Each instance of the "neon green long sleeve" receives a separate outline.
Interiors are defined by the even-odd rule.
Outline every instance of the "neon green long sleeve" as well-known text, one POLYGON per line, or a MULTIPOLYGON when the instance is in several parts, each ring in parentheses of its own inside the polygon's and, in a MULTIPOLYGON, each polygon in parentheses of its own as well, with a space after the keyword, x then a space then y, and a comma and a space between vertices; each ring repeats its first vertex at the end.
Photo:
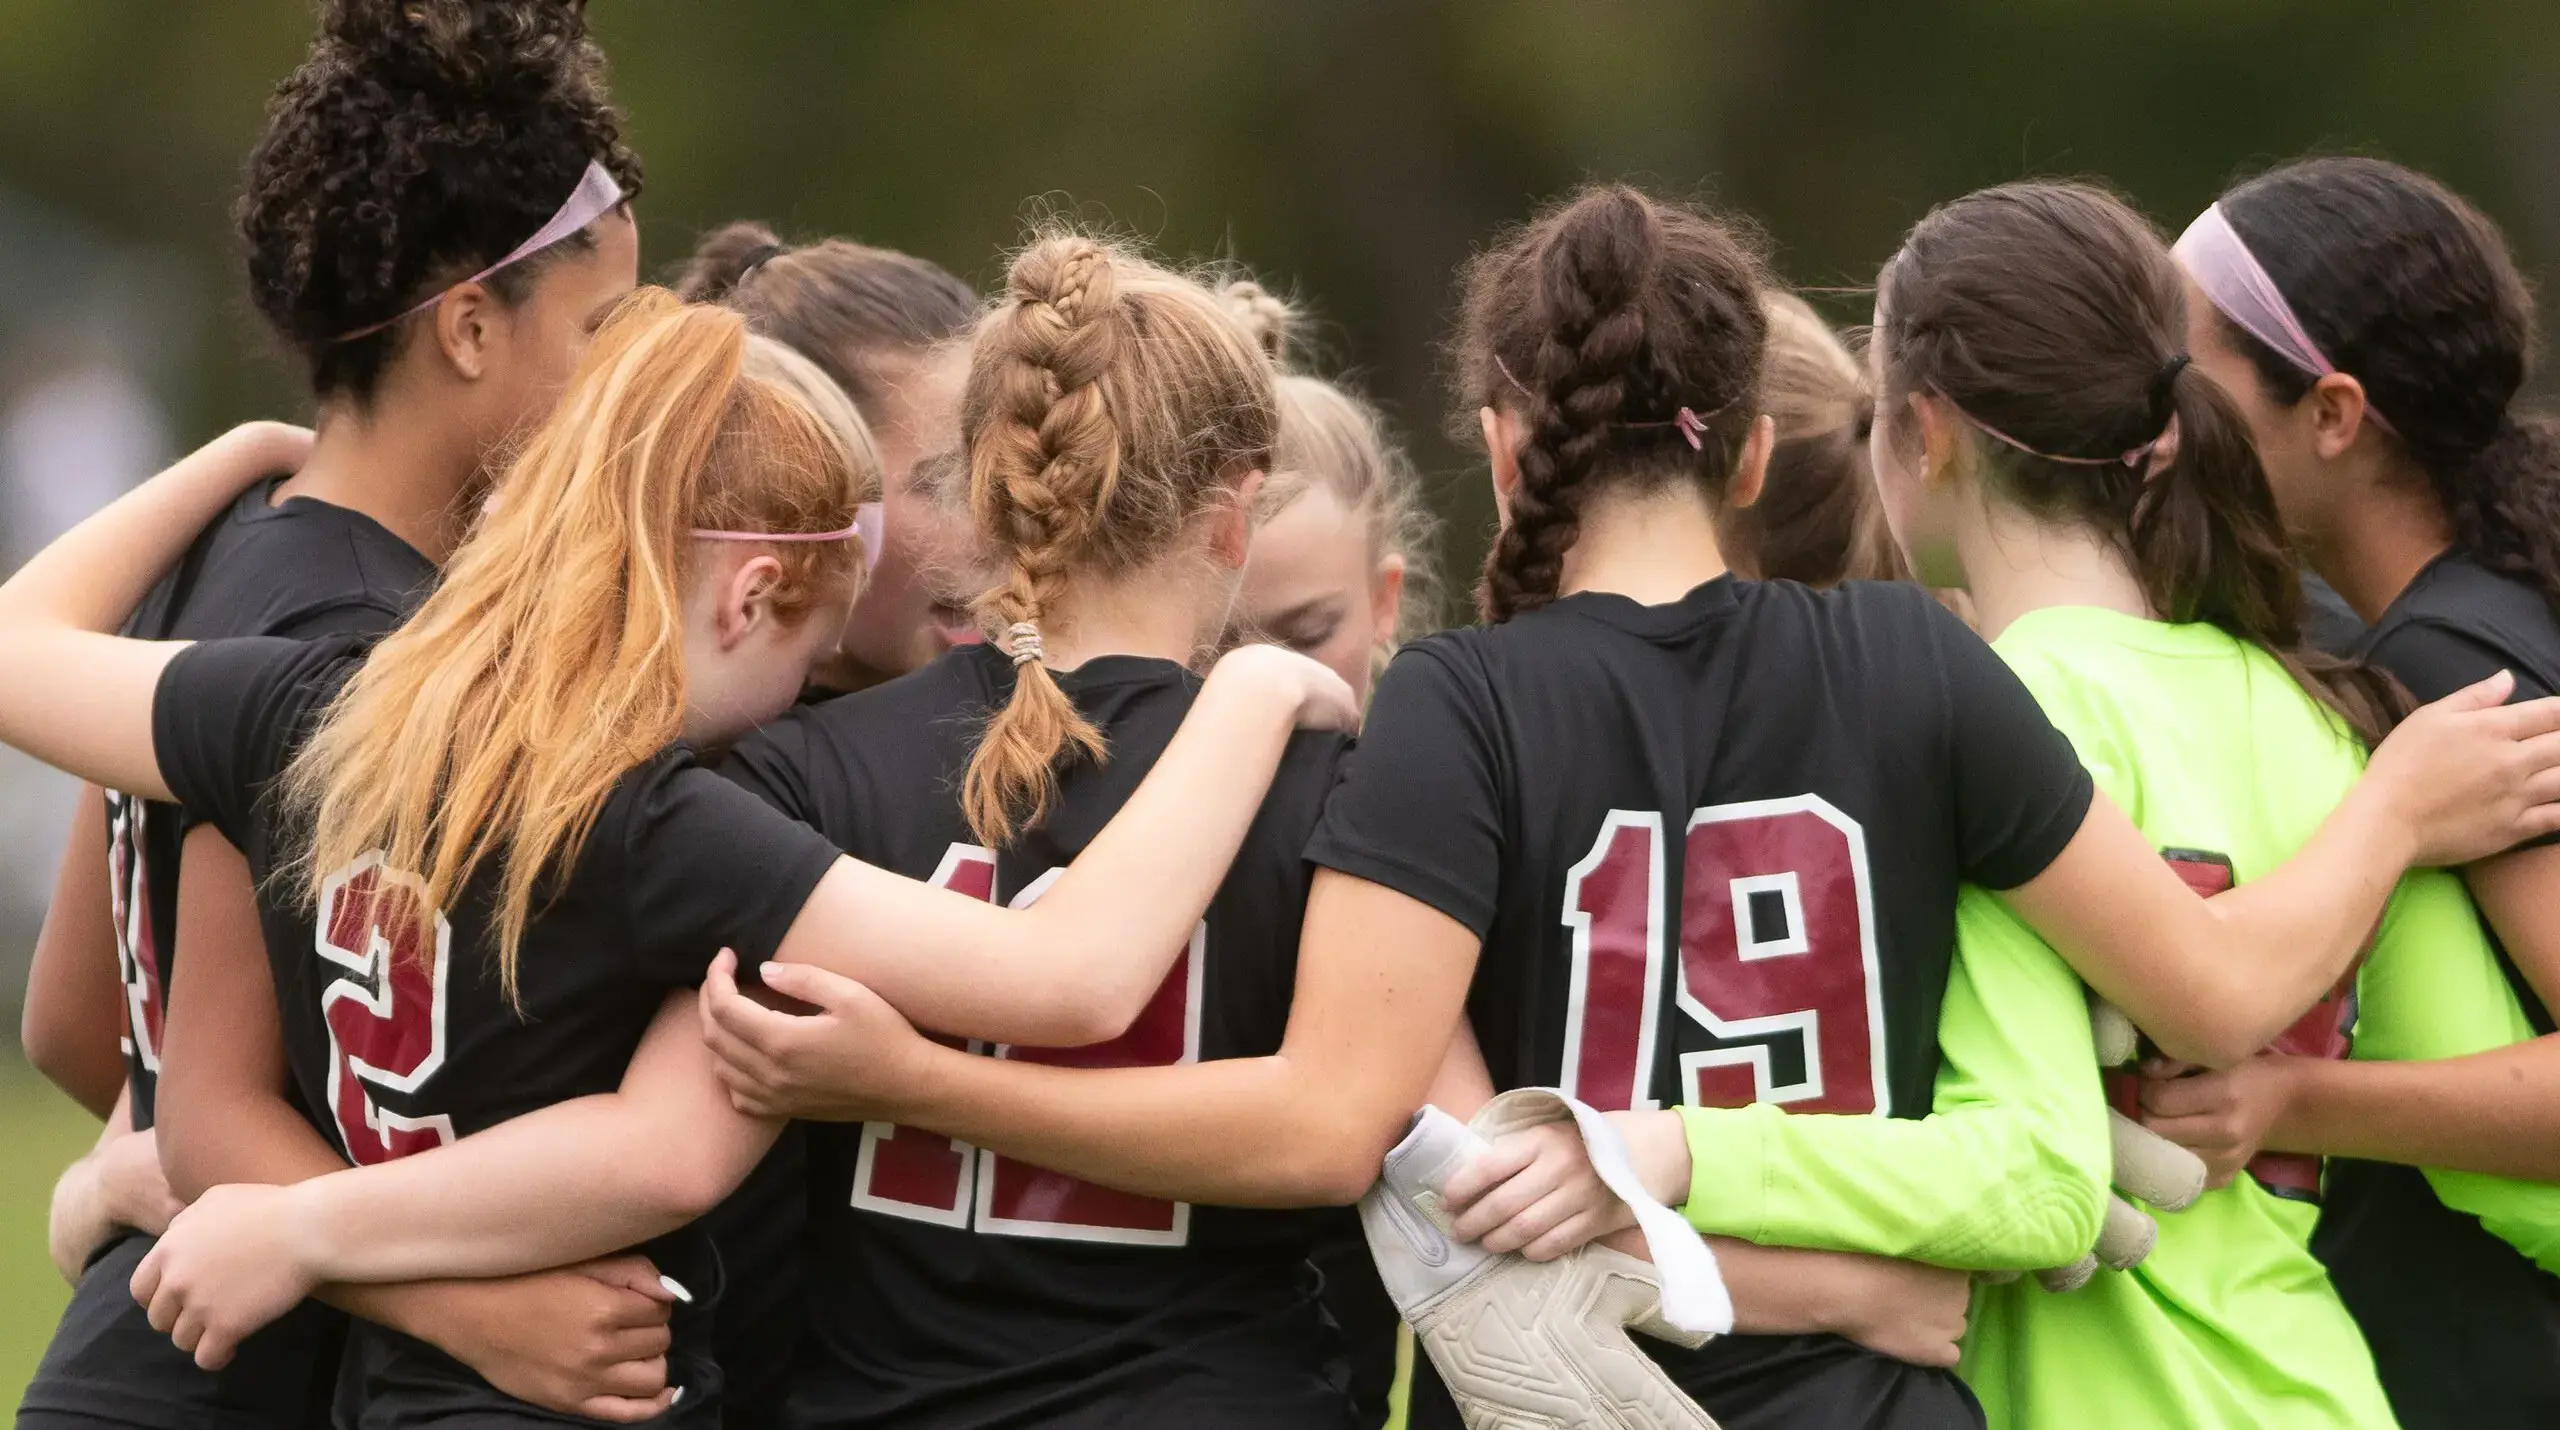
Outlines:
POLYGON ((1968 888, 1959 902, 1957 952, 1940 1018, 1941 1065, 1930 1117, 1919 1119, 1785 1113, 1782 1107, 1680 1108, 1694 1165, 1686 1216, 1700 1230, 1769 1244, 1867 1252, 1965 1269, 2029 1269, 2069 1263, 2090 1248, 2100 1224, 2111 1166, 2108 1131, 2082 984, 2049 948, 1990 895, 1968 888))

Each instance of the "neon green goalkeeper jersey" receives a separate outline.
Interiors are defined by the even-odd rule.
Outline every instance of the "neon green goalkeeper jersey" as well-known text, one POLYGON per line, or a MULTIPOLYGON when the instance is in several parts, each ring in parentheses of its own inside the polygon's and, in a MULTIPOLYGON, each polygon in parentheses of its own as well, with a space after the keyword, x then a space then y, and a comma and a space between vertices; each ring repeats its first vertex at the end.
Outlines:
MULTIPOLYGON (((2092 1242, 2107 1159, 2105 1119, 2079 979, 1992 895, 1969 889, 1959 907, 1958 952, 1939 1031, 1945 1061, 1929 1118, 1913 1123, 1779 1114, 1775 1108, 1683 1109, 1694 1163, 1688 1218, 1703 1230, 1775 1244, 1863 1251, 1986 1270, 2068 1263, 2092 1242)), ((2133 1273, 2104 1272, 2084 1291, 2054 1296, 2028 1277, 1977 1293, 1964 1368, 1995 1427, 2383 1427, 2394 1424, 2362 1340, 2307 1246, 2317 1207, 2273 1194, 2247 1175, 2163 1223, 2158 1249, 2133 1273)), ((2361 753, 2274 661, 2207 626, 2171 626, 2084 607, 2033 612, 1994 643, 2082 754, 2098 784, 2160 847, 2222 856, 2242 881, 2264 874, 2306 842, 2359 774, 2361 753)), ((2361 980, 2360 1056, 2456 1057, 2531 1035, 2452 875, 2414 874, 2394 897, 2361 980)), ((2440 1195, 2539 1259, 2560 1243, 2560 1188, 2430 1172, 2440 1195)))

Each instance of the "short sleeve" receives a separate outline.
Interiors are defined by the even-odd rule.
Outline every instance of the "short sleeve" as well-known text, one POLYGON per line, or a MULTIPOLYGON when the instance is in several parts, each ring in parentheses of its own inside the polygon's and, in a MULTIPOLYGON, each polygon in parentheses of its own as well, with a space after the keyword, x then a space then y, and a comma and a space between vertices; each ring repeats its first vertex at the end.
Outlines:
POLYGON ((621 867, 597 872, 614 880, 627 917, 629 945, 644 977, 672 986, 695 986, 720 948, 731 948, 750 967, 772 957, 812 892, 839 856, 839 851, 814 830, 777 812, 727 778, 697 764, 690 751, 679 748, 632 772, 616 792, 608 826, 621 867))
POLYGON ((1496 913, 1502 853, 1502 810, 1490 695, 1472 687, 1456 663, 1463 655, 1430 641, 1400 652, 1380 681, 1358 743, 1343 760, 1341 773, 1306 849, 1308 861, 1388 887, 1444 913, 1483 937, 1496 913))
POLYGON ((2429 620, 2411 620, 2392 626, 2376 638, 2366 652, 2369 660, 2398 678, 2421 702, 2432 702, 2495 674, 2500 669, 2513 669, 2518 680, 2513 700, 2533 699, 2556 693, 2534 678, 2524 665, 2506 658, 2497 648, 2457 629, 2429 620))
POLYGON ((1951 615, 1940 611, 1931 628, 1946 696, 1958 857, 1965 880, 1993 890, 2012 889, 2037 877, 2057 858, 2083 823, 2093 798, 2093 780, 2068 738, 2053 723, 2023 681, 1993 649, 1951 615))
POLYGON ((808 722, 795 710, 733 745, 718 767, 721 774, 787 817, 815 827, 824 825, 814 810, 808 778, 810 744, 808 722))
POLYGON ((333 696, 354 665, 362 644, 349 640, 300 641, 260 637, 198 642, 179 652, 162 672, 155 694, 152 720, 155 754, 162 776, 191 819, 213 823, 236 847, 253 848, 251 829, 256 804, 291 759, 317 710, 333 696))

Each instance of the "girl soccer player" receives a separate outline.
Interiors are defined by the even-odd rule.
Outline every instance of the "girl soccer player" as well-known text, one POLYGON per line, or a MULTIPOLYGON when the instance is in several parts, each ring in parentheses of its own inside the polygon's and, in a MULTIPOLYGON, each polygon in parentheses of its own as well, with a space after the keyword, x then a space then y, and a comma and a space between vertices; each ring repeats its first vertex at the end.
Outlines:
MULTIPOLYGON (((1234 279, 1219 288, 1219 296, 1249 336, 1281 370, 1274 383, 1280 417, 1273 466, 1243 580, 1237 629, 1318 658, 1349 682, 1362 699, 1400 641, 1431 628, 1437 593, 1432 551, 1436 525, 1422 499, 1420 476, 1372 406, 1342 385, 1289 369, 1299 316, 1292 306, 1250 279, 1234 279)), ((1381 1281, 1355 1216, 1345 1212, 1318 1245, 1313 1259, 1325 1280, 1327 1309, 1342 1328, 1351 1363, 1355 1410, 1364 1426, 1384 1424, 1398 1377, 1400 1318, 1381 1281)))
MULTIPOLYGON (((2399 713, 2398 692, 2376 671, 2305 650, 2296 567, 2240 417, 2220 388, 2188 367, 2186 318, 2176 269, 2148 224, 2105 194, 2069 185, 2018 185, 1959 200, 1921 222, 1879 282, 1876 356, 1889 417, 1876 449, 1889 513, 1921 577, 1965 585, 1996 644, 2068 733, 2109 792, 2172 859, 2245 882, 2291 853, 2353 784, 2362 749, 2399 713)), ((1999 1425, 2387 1425, 2393 1422, 2362 1341, 2308 1249, 2319 1186, 2317 1161, 2271 1158, 2162 1224, 2158 1244, 2139 1267, 2063 1296, 2022 1281, 1984 1292, 1966 1369, 1999 1425)), ((2351 1026, 2402 1056, 2445 1056, 2495 1047, 2520 1020, 2454 879, 2413 875, 2389 905, 2361 980, 2361 1016, 2345 985, 2286 1033, 2282 1046, 2315 1059, 2342 1057, 2351 1026), (2462 990, 2494 1000, 2486 1017, 2446 1024, 2415 992, 2442 1002, 2462 990)), ((2454 1192, 2544 1243, 2560 1235, 2560 1189, 2487 1191, 2473 1178, 2454 1192)))
POLYGON ((687 299, 719 302, 745 315, 752 328, 810 357, 850 395, 878 442, 884 465, 879 548, 839 652, 816 670, 813 682, 833 692, 860 689, 922 667, 951 646, 981 638, 964 600, 951 599, 957 573, 971 569, 970 535, 957 479, 959 394, 968 359, 963 337, 979 311, 979 298, 962 280, 925 259, 840 238, 790 246, 762 224, 741 221, 712 231, 700 241, 677 289, 687 299))
MULTIPOLYGON (((751 328, 809 358, 850 398, 878 443, 883 465, 881 501, 866 510, 867 576, 838 648, 811 670, 812 692, 865 688, 922 667, 954 644, 979 639, 966 603, 950 600, 951 571, 969 564, 966 511, 946 473, 957 463, 959 390, 968 355, 962 336, 977 314, 980 300, 959 278, 923 259, 842 239, 790 246, 763 224, 740 220, 702 237, 676 289, 689 300, 718 302, 745 316, 751 328)), ((800 1291, 805 1259, 799 1248, 807 1211, 805 1138, 797 1127, 787 1129, 745 1184, 704 1219, 731 1275, 718 1330, 731 1427, 774 1425, 807 1318, 800 1291)))
MULTIPOLYGON (((2535 344, 2531 294, 2493 223, 2431 178, 2376 159, 2334 158, 2290 164, 2236 187, 2191 226, 2176 248, 2188 276, 2190 343, 2196 362, 2230 389, 2255 436, 2280 513, 2311 562, 2369 627, 2350 648, 2427 698, 2494 668, 2514 671, 2519 696, 2560 690, 2560 444, 2550 420, 2515 408, 2535 344)), ((2516 1221, 2463 1200, 2432 1167, 2560 1179, 2560 1043, 2548 1037, 2560 988, 2560 850, 2543 838, 2466 867, 2462 874, 2492 936, 2508 988, 2464 999, 2455 983, 2427 1010, 2433 1023, 2517 1010, 2506 1052, 2456 1062, 2371 1064, 2364 1053, 2408 1054, 2368 1036, 2354 1064, 2266 1058, 2218 1075, 2153 1084, 2144 1097, 2160 1130, 2197 1144, 2223 1170, 2264 1146, 2376 1160, 2333 1163, 2317 1248, 2370 1341, 2398 1418, 2412 1428, 2541 1423, 2560 1415, 2560 1267, 2545 1249, 2515 1235, 2516 1221)))
MULTIPOLYGON (((1490 626, 1415 641, 1381 681, 1364 738, 1307 849, 1316 864, 1286 1035, 1277 1054, 1168 1068, 1073 1068, 980 1057, 916 1036, 865 990, 813 978, 795 985, 830 1008, 814 1036, 711 988, 728 1062, 752 1106, 772 1088, 871 1118, 1153 1197, 1289 1207, 1357 1198, 1421 1101, 1466 1010, 1499 1087, 1560 1083, 1599 1106, 1767 1101, 1914 1116, 1930 1107, 1961 882, 1997 887, 2175 1050, 2227 1061, 2258 1047, 2338 977, 2408 856, 2467 853, 2555 819, 2526 813, 2521 752, 2492 770, 2392 768, 2424 742, 2513 712, 2439 710, 2412 722, 2322 835, 2318 854, 2213 904, 2196 899, 2107 801, 2007 667, 1916 589, 1867 584, 1830 592, 1728 579, 1716 536, 1721 508, 1756 494, 1773 436, 1755 397, 1766 342, 1759 264, 1722 223, 1620 186, 1583 193, 1491 250, 1467 271, 1459 398, 1481 416, 1504 522, 1484 582, 1490 626), (2455 782, 2495 812, 2439 802, 2455 782)), ((1948 1159, 1976 1157, 2006 1173, 1985 1254, 2025 1266, 2078 1254, 2095 1232, 2107 1151, 2092 1066, 2008 1041, 2086 1018, 2069 978, 2006 968, 1977 976, 1969 1075, 2031 1114, 1962 1122, 1971 1140, 1885 1185, 1923 1189, 1948 1159)), ((1726 1426, 1972 1423, 1979 1411, 1946 1373, 1898 1365, 1832 1336, 1736 1336, 1657 1355, 1726 1426)), ((1746 1185, 1770 1116, 1699 1122, 1699 1166, 1727 1167, 1746 1185)), ((1790 1185, 1747 1212, 1778 1223, 1799 1215, 1790 1185)), ((1450 1408, 1417 1390, 1417 1423, 1450 1424, 1450 1408)))
MULTIPOLYGON (((148 644, 94 637, 233 476, 181 471, 92 519, 0 590, 0 665, 79 673, 95 699, 12 701, 0 717, 12 741, 134 788, 174 792, 242 847, 261 878, 262 908, 234 917, 267 926, 296 1086, 353 1161, 385 1163, 551 1102, 610 1093, 618 1081, 653 1090, 665 1064, 633 1050, 653 1021, 693 1088, 714 1088, 679 987, 715 947, 846 949, 858 926, 877 954, 913 955, 923 1002, 991 981, 972 953, 1036 932, 1048 959, 987 997, 995 1016, 951 1022, 998 1034, 1080 1027, 1101 984, 1079 954, 1172 943, 1200 908, 1249 820, 1252 791, 1229 788, 1270 768, 1290 715, 1310 702, 1347 716, 1348 692, 1311 663, 1265 647, 1233 657, 1236 679, 1203 690, 1195 739, 1167 752, 1168 779, 1221 787, 1168 822, 1097 837, 1170 902, 1098 907, 1079 870, 1052 889, 1051 908, 1015 915, 878 875, 696 766, 687 743, 728 738, 789 701, 809 660, 833 640, 858 567, 849 523, 874 474, 725 313, 655 298, 632 305, 600 337, 562 408, 535 437, 445 585, 360 669, 357 641, 148 644), (453 977, 454 943, 491 957, 487 976, 453 977), (109 706, 159 687, 158 725, 109 706)), ((547 1420, 414 1341, 361 1326, 351 1347, 367 1423, 397 1424, 463 1413, 506 1424, 547 1420)), ((652 1162, 640 1232, 558 1186, 510 1234, 539 1237, 562 1220, 620 1244, 677 1226, 728 1189, 696 1168, 750 1165, 771 1134, 723 1111, 698 1132, 705 1159, 652 1162)), ((675 1386, 599 1408, 646 1414, 693 1387, 690 1418, 717 1414, 702 1338, 718 1275, 696 1236, 657 1241, 654 1259, 702 1301, 676 1317, 675 1386)), ((184 1303, 188 1261, 145 1260, 135 1288, 182 1344, 219 1366, 238 1337, 184 1303)), ((216 1233, 209 1246, 237 1254, 246 1242, 216 1233)), ((292 1305, 304 1281, 247 1324, 292 1305)), ((322 1230, 297 1218, 290 1241, 322 1230)))
POLYGON ((1769 349, 1763 376, 1763 405, 1775 423, 1776 437, 1761 498, 1747 506, 1729 508, 1719 537, 1737 575, 1746 579, 1786 579, 1824 588, 1846 580, 1895 579, 1901 571, 1876 498, 1867 442, 1874 418, 1874 400, 1865 368, 1814 310, 1794 294, 1772 292, 1764 297, 1769 326, 1769 349))
MULTIPOLYGON (((213 459, 274 473, 217 514, 125 627, 145 639, 383 632, 426 593, 487 480, 493 453, 552 401, 597 315, 634 285, 637 241, 628 208, 640 176, 600 82, 601 60, 575 7, 510 3, 476 7, 465 24, 430 23, 419 7, 347 2, 328 7, 308 57, 276 93, 237 208, 253 302, 271 330, 304 360, 320 411, 318 437, 239 433, 213 459)), ((130 1085, 89 1168, 125 1169, 167 1201, 152 1134, 162 1104, 186 1101, 185 1077, 160 1080, 171 1030, 187 1020, 166 1003, 178 956, 181 891, 204 881, 180 878, 182 819, 176 807, 117 794, 82 801, 28 992, 31 1054, 66 1045, 112 1048, 119 1011, 130 1028, 123 1065, 105 1095, 130 1085), (84 1017, 68 995, 90 985, 108 992, 84 1017)), ((151 1239, 93 1225, 72 1239, 72 1269, 97 1252, 21 1405, 23 1423, 197 1426, 227 1415, 271 1425, 324 1417, 340 1328, 319 1305, 272 1330, 219 1376, 200 1371, 150 1328, 124 1286, 151 1239)), ((540 1359, 608 1315, 648 1316, 648 1299, 582 1276, 513 1284, 407 1288, 370 1297, 368 1314, 397 1318, 497 1377, 520 1383, 540 1359)), ((217 993, 230 973, 215 962, 188 980, 217 993)), ((113 1220, 146 1233, 164 1222, 126 1207, 113 1220)))
POLYGON ((1432 627, 1437 595, 1432 549, 1437 530, 1422 495, 1420 476, 1372 406, 1342 385, 1290 369, 1297 312, 1256 282, 1240 279, 1222 285, 1220 298, 1280 371, 1275 383, 1280 415, 1274 470, 1240 595, 1239 629, 1317 658, 1343 676, 1363 698, 1396 644, 1432 627))

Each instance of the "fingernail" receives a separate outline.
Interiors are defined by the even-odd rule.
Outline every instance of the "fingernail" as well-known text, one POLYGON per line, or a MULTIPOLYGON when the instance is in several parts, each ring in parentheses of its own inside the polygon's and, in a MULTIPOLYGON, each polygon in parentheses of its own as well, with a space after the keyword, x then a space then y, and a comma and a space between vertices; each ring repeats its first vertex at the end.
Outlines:
MULTIPOLYGON (((679 1385, 673 1390, 668 1402, 670 1408, 681 1401, 684 1395, 685 1387, 679 1385)), ((687 1296, 685 1299, 690 1300, 687 1296)))
POLYGON ((670 1276, 661 1274, 658 1279, 663 1287, 680 1302, 691 1304, 695 1299, 687 1288, 670 1276))

